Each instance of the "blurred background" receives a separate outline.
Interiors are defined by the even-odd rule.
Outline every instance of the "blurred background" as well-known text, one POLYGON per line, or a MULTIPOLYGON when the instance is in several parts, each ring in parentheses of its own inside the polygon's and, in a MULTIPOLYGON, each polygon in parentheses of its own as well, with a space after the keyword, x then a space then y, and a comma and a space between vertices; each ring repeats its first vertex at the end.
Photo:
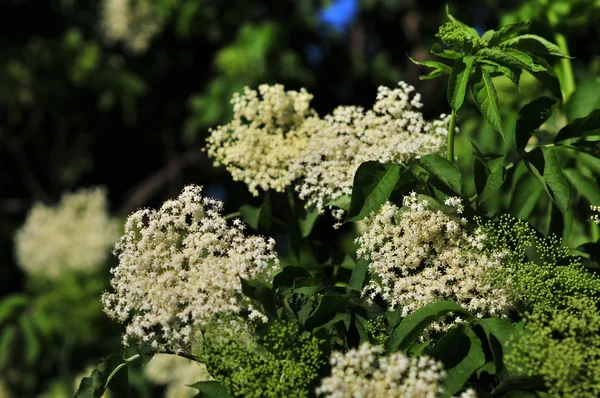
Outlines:
MULTIPOLYGON (((261 198, 253 198, 242 183, 233 182, 224 170, 214 167, 202 149, 210 128, 228 121, 231 114, 229 100, 234 92, 263 83, 281 83, 294 90, 304 87, 314 95, 313 106, 323 116, 339 104, 373 105, 378 85, 394 86, 401 79, 415 86, 422 96, 426 116, 430 118, 449 112, 443 80, 418 81, 422 70, 407 59, 427 60, 439 25, 445 21, 445 2, 398 0, 2 0, 0 8, 0 396, 72 396, 78 377, 100 356, 120 350, 120 326, 107 321, 101 311, 100 293, 108 288, 109 269, 115 262, 109 245, 100 247, 99 266, 91 273, 47 277, 43 271, 32 272, 16 246, 16 233, 23 228, 34 205, 41 209, 77 207, 74 217, 83 217, 85 205, 68 204, 65 193, 101 186, 97 211, 116 224, 121 224, 125 216, 138 208, 159 206, 165 199, 176 196, 187 183, 203 184, 206 195, 225 200, 228 211, 235 211, 244 203, 260 204, 261 198)), ((582 107, 600 107, 593 94, 599 92, 600 50, 598 0, 528 1, 468 0, 449 2, 453 15, 483 32, 518 20, 533 19, 533 31, 553 41, 557 33, 564 35, 571 50, 577 83, 590 88, 582 107)), ((523 77, 520 94, 513 86, 499 84, 499 96, 508 125, 515 122, 517 109, 540 94, 541 87, 531 78, 523 77)), ((492 130, 482 122, 471 102, 460 115, 461 141, 470 153, 469 138, 492 130)), ((141 374, 136 383, 140 396, 155 396, 159 383, 147 383, 141 374)), ((37 231, 46 245, 53 245, 53 228, 37 231)), ((481 145, 492 153, 500 141, 489 138, 481 145)), ((458 151, 464 168, 472 167, 472 159, 458 151)), ((600 197, 595 190, 584 204, 600 197)), ((39 253, 46 249, 33 247, 27 250, 39 253)), ((100 223, 90 227, 97 232, 100 223)))

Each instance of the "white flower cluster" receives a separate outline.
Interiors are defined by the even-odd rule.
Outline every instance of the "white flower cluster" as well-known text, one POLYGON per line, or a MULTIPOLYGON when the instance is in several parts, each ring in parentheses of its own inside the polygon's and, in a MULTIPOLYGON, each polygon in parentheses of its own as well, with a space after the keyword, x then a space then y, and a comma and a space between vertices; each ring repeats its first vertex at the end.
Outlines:
MULTIPOLYGON (((383 350, 379 347, 364 343, 357 349, 351 349, 344 354, 337 352, 333 352, 330 361, 332 368, 331 375, 321 380, 321 384, 317 389, 317 394, 323 394, 329 398, 393 398, 414 397, 433 398, 441 396, 443 390, 441 384, 446 374, 440 362, 428 357, 408 358, 401 353, 394 353, 388 356, 382 356, 383 350)), ((474 398, 475 394, 471 389, 459 396, 463 398, 474 398)))
POLYGON ((101 26, 105 39, 109 42, 116 42, 121 41, 131 51, 135 53, 142 53, 147 49, 151 41, 162 29, 163 23, 158 16, 150 0, 104 0, 101 11, 101 26))
MULTIPOLYGON (((596 214, 592 216, 592 221, 597 224, 600 225, 600 214, 596 214)), ((600 206, 592 206, 594 205, 590 206, 592 211, 599 213, 600 213, 600 206)))
POLYGON ((198 391, 189 386, 198 382, 210 380, 211 378, 207 370, 205 365, 192 360, 174 355, 162 354, 155 354, 144 369, 144 374, 148 379, 156 384, 167 386, 164 395, 165 398, 189 398, 197 396, 198 391))
POLYGON ((234 116, 230 123, 212 130, 208 142, 208 154, 215 159, 215 165, 224 164, 234 180, 245 182, 254 195, 258 195, 258 188, 265 190, 271 189, 281 192, 299 175, 289 171, 290 160, 297 158, 305 147, 312 132, 317 128, 318 120, 309 105, 313 96, 305 91, 286 91, 282 85, 260 85, 257 91, 245 88, 243 95, 235 94, 232 100, 234 116), (306 123, 307 119, 313 122, 306 123))
POLYGON ((216 200, 202 197, 200 186, 187 186, 177 199, 166 201, 159 210, 140 210, 130 216, 125 225, 125 234, 116 245, 115 252, 119 260, 119 265, 111 271, 113 275, 111 282, 114 292, 104 294, 102 299, 105 311, 108 315, 121 321, 131 320, 126 327, 124 342, 135 341, 142 344, 148 344, 156 351, 164 350, 178 352, 191 349, 202 327, 221 314, 238 314, 244 310, 249 311, 250 319, 265 319, 264 315, 253 308, 242 296, 240 277, 246 279, 268 279, 278 266, 278 260, 274 251, 275 242, 258 236, 245 237, 243 232, 244 226, 238 219, 230 227, 220 213, 224 204, 216 200))
MULTIPOLYGON (((404 197, 402 210, 389 202, 365 219, 361 228, 363 232, 357 240, 359 246, 358 257, 370 260, 369 272, 377 277, 368 283, 363 292, 373 297, 380 295, 392 308, 400 306, 403 317, 428 304, 442 300, 453 300, 479 317, 487 316, 505 316, 512 304, 507 291, 493 284, 493 273, 502 267, 502 253, 486 254, 483 249, 484 235, 478 232, 470 235, 464 227, 467 220, 449 216, 439 210, 434 212, 426 200, 419 200, 415 192, 404 197)), ((458 198, 451 198, 444 204, 455 207, 457 214, 462 213, 462 204, 458 198)))
MULTIPOLYGON (((360 164, 367 161, 391 162, 402 163, 427 153, 440 153, 445 146, 447 120, 443 114, 440 120, 429 122, 425 121, 422 114, 415 109, 422 107, 418 93, 411 100, 410 95, 414 88, 401 81, 398 88, 392 90, 386 87, 379 87, 376 102, 372 110, 364 111, 361 107, 345 106, 336 108, 331 115, 325 117, 326 127, 313 135, 306 148, 296 160, 291 168, 292 172, 303 173, 300 183, 296 187, 301 199, 307 199, 307 206, 314 206, 323 213, 328 203, 342 196, 351 195, 354 176, 360 164)), ((333 215, 344 215, 338 212, 333 215)))
POLYGON ((21 268, 28 273, 53 279, 70 272, 91 272, 102 266, 110 253, 110 249, 119 237, 119 227, 117 221, 110 217, 107 207, 106 190, 99 188, 93 188, 63 195, 58 205, 51 207, 38 203, 31 208, 24 224, 16 233, 15 238, 16 259, 21 268))
MULTIPOLYGON (((427 153, 439 153, 443 151, 447 134, 447 117, 443 115, 437 120, 428 123, 417 109, 422 106, 419 94, 411 95, 415 88, 401 81, 396 89, 379 87, 376 102, 372 110, 366 111, 360 107, 342 106, 335 109, 331 115, 321 118, 308 106, 312 96, 305 91, 285 91, 281 85, 259 87, 260 97, 257 92, 246 88, 243 96, 235 95, 232 101, 234 105, 234 118, 232 122, 213 130, 208 142, 208 154, 215 159, 215 165, 224 164, 235 180, 244 181, 254 195, 258 195, 258 189, 282 191, 295 181, 300 198, 307 200, 306 207, 315 206, 321 213, 335 200, 351 193, 354 175, 360 164, 366 161, 403 162, 427 153)), ((340 210, 332 212, 338 219, 344 215, 340 210)))

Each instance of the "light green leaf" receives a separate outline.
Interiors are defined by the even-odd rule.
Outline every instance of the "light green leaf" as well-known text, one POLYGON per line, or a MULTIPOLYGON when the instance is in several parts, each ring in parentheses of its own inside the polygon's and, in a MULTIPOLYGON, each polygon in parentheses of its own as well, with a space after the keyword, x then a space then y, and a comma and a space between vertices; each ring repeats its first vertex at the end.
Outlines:
POLYGON ((502 65, 496 62, 489 59, 481 58, 477 60, 481 64, 485 64, 484 66, 490 73, 495 72, 501 73, 512 81, 515 86, 519 87, 519 82, 521 74, 521 69, 513 66, 508 66, 502 65))
POLYGON ((355 174, 351 201, 348 213, 348 221, 358 221, 364 218, 374 211, 378 210, 381 205, 387 201, 400 177, 400 165, 396 164, 385 164, 375 161, 369 161, 360 165, 355 174))
POLYGON ((478 198, 478 202, 481 203, 495 196, 498 191, 503 184, 505 180, 506 175, 506 171, 501 162, 495 166, 497 167, 492 168, 490 175, 488 177, 483 190, 478 198))
POLYGON ((530 23, 529 21, 523 21, 519 22, 505 26, 498 31, 491 31, 492 33, 487 36, 487 38, 485 34, 482 38, 487 41, 489 46, 493 47, 513 37, 523 31, 529 29, 530 23))
POLYGON ((447 59, 457 59, 463 57, 463 55, 453 50, 443 49, 441 45, 438 42, 434 43, 430 51, 433 54, 439 57, 447 59))
POLYGON ((590 79, 579 82, 576 89, 567 102, 565 112, 569 121, 573 121, 579 118, 587 116, 595 109, 600 109, 600 78, 593 78, 595 79, 590 79))
POLYGON ((524 52, 538 54, 543 56, 550 55, 566 58, 572 58, 556 45, 542 37, 532 34, 525 34, 503 42, 502 45, 510 47, 524 52))
POLYGON ((454 111, 458 111, 461 107, 464 101, 469 80, 473 65, 474 60, 474 56, 465 56, 464 58, 455 60, 450 75, 448 83, 447 96, 449 104, 454 111))
POLYGON ((471 86, 474 99, 481 113, 488 122, 495 130, 504 135, 504 131, 498 106, 498 100, 496 91, 491 78, 486 70, 480 67, 477 67, 471 86))

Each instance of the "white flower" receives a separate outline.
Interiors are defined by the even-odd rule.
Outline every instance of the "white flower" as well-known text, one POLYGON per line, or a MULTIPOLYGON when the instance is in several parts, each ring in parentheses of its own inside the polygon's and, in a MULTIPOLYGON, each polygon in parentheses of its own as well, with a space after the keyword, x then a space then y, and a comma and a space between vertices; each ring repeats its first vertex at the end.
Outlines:
MULTIPOLYGON (((330 398, 403 398, 414 397, 433 398, 441 396, 443 390, 441 384, 446 374, 440 362, 426 356, 421 356, 417 358, 408 358, 401 353, 394 353, 388 356, 382 356, 383 350, 379 347, 364 343, 357 349, 350 349, 347 353, 333 352, 330 359, 332 367, 331 375, 323 379, 316 392, 330 398)), ((473 390, 467 391, 460 397, 475 397, 473 390)))
MULTIPOLYGON (((493 273, 502 267, 502 252, 487 254, 483 251, 483 236, 480 231, 471 236, 459 220, 440 212, 431 210, 427 201, 420 201, 414 193, 404 198, 402 211, 396 206, 388 202, 382 208, 365 219, 361 228, 363 232, 357 240, 359 247, 357 253, 360 258, 370 260, 369 272, 377 276, 365 288, 363 293, 373 297, 379 294, 392 308, 400 306, 403 317, 428 304, 442 300, 452 300, 479 316, 505 316, 512 305, 507 291, 493 284, 493 273)), ((463 205, 457 197, 445 202, 451 204, 459 211, 463 205)), ((434 328, 450 326, 435 324, 434 328)))
MULTIPOLYGON (((600 225, 600 215, 598 214, 596 214, 592 216, 592 221, 597 224, 600 225)), ((600 213, 600 206, 592 206, 594 205, 590 206, 590 207, 592 211, 600 213)))
POLYGON ((268 280, 279 264, 274 249, 275 241, 256 236, 245 237, 241 225, 229 226, 221 214, 222 202, 202 197, 200 186, 187 186, 177 199, 166 201, 159 210, 140 210, 129 217, 125 225, 125 234, 116 245, 115 252, 119 259, 119 265, 111 271, 113 275, 111 282, 114 292, 104 294, 102 299, 106 314, 121 321, 129 320, 124 337, 125 345, 130 340, 149 345, 156 351, 166 350, 176 352, 189 350, 195 342, 201 328, 220 314, 237 314, 248 310, 250 318, 266 319, 242 296, 240 278, 268 280))
POLYGON ((56 278, 65 273, 74 272, 91 272, 102 266, 110 253, 110 249, 118 238, 119 228, 116 221, 110 218, 107 207, 106 190, 99 188, 80 191, 63 195, 57 206, 51 207, 38 203, 32 207, 23 226, 18 230, 15 236, 16 259, 21 268, 28 273, 52 278, 56 278))
MULTIPOLYGON (((447 118, 443 116, 438 120, 431 122, 425 121, 422 114, 415 109, 422 107, 417 94, 411 99, 414 88, 401 81, 398 88, 379 87, 376 102, 372 110, 366 111, 360 107, 350 106, 342 106, 335 109, 332 114, 325 117, 325 126, 312 135, 304 151, 295 159, 289 170, 302 177, 296 188, 301 199, 307 199, 307 207, 314 206, 322 213, 329 203, 341 197, 351 195, 354 176, 361 163, 371 161, 403 163, 425 154, 443 152, 445 145, 447 118)), ((345 213, 339 211, 333 214, 340 220, 345 213)))
POLYGON ((147 0, 103 0, 101 12, 101 26, 105 39, 109 42, 113 42, 122 41, 128 49, 135 53, 142 53, 147 49, 151 41, 162 29, 164 23, 158 16, 151 1, 147 0))
POLYGON ((208 141, 208 154, 215 159, 215 165, 223 164, 231 174, 234 180, 246 182, 251 193, 258 196, 258 189, 267 190, 271 189, 281 192, 298 176, 298 172, 290 172, 289 167, 291 161, 296 158, 305 147, 311 134, 320 127, 320 121, 309 105, 313 97, 303 89, 299 91, 286 91, 282 85, 260 85, 257 91, 245 87, 243 95, 235 94, 232 100, 234 116, 230 123, 212 130, 208 141))

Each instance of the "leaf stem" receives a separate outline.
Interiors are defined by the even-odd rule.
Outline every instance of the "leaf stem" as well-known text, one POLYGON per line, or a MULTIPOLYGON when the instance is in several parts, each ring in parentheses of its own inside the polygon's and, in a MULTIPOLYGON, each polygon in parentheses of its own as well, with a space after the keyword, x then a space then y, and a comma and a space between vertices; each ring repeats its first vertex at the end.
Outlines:
MULTIPOLYGON (((569 58, 560 58, 561 74, 560 73, 561 80, 561 86, 563 93, 563 101, 565 102, 569 99, 570 95, 574 92, 576 87, 574 77, 571 59, 569 58)), ((556 33, 555 38, 556 42, 560 49, 567 54, 569 54, 567 42, 565 36, 561 33, 556 33)))
POLYGON ((241 216, 241 212, 235 212, 228 214, 223 217, 226 220, 228 220, 239 217, 241 216))
POLYGON ((447 149, 447 158, 450 162, 454 163, 454 141, 455 135, 456 115, 456 111, 452 110, 450 119, 449 124, 448 132, 447 149))

